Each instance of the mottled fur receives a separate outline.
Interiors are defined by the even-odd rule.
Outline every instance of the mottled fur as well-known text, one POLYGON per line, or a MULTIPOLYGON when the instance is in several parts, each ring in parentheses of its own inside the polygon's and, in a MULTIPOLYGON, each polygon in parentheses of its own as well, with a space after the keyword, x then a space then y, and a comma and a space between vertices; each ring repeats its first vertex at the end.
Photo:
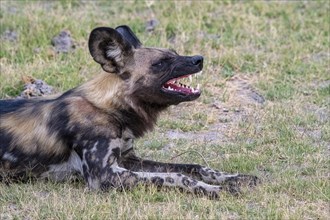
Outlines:
POLYGON ((181 88, 181 91, 174 91, 171 87, 171 80, 199 72, 203 66, 203 56, 180 56, 173 50, 143 47, 132 31, 126 26, 120 26, 115 29, 102 27, 92 30, 89 41, 89 48, 92 56, 96 62, 100 64, 105 72, 100 73, 92 80, 57 97, 49 98, 6 100, 0 101, 0 177, 2 181, 10 182, 15 179, 21 180, 32 177, 41 178, 49 178, 60 181, 64 180, 75 174, 81 175, 91 189, 128 188, 133 187, 138 184, 153 184, 159 186, 179 187, 187 191, 212 197, 217 197, 222 188, 227 189, 232 192, 236 192, 236 188, 242 181, 254 185, 258 179, 253 176, 224 173, 194 164, 177 164, 161 163, 142 159, 136 156, 133 149, 133 143, 134 139, 142 136, 145 132, 152 130, 160 112, 169 106, 198 98, 200 94, 199 90, 181 88))

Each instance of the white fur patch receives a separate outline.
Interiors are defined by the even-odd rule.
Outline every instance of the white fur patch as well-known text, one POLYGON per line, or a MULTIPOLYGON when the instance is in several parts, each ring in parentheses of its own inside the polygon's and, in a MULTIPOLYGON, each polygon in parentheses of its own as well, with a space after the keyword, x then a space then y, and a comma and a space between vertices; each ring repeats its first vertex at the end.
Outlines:
POLYGON ((108 160, 112 153, 112 148, 110 143, 108 149, 108 150, 106 154, 103 159, 102 166, 104 168, 107 166, 108 160))
POLYGON ((111 168, 114 173, 119 173, 124 172, 129 170, 126 169, 118 166, 117 162, 115 162, 111 168))
POLYGON ((17 160, 17 156, 16 158, 13 154, 9 153, 5 153, 2 157, 3 160, 7 160, 12 162, 16 162, 17 160))
POLYGON ((117 62, 119 62, 121 59, 121 54, 122 52, 120 48, 118 47, 120 46, 113 46, 115 47, 110 46, 108 47, 107 48, 106 54, 108 58, 112 58, 113 59, 117 62))
POLYGON ((49 166, 49 170, 41 175, 42 178, 49 178, 56 181, 63 181, 70 178, 73 173, 79 172, 80 174, 84 173, 82 171, 82 162, 80 158, 76 152, 72 151, 70 156, 68 160, 67 161, 60 164, 56 164, 52 165, 49 166))
POLYGON ((89 176, 88 179, 88 184, 90 189, 99 189, 100 187, 100 180, 98 178, 94 178, 93 180, 93 178, 89 176))
POLYGON ((98 141, 96 141, 92 149, 90 150, 92 153, 97 151, 98 141))

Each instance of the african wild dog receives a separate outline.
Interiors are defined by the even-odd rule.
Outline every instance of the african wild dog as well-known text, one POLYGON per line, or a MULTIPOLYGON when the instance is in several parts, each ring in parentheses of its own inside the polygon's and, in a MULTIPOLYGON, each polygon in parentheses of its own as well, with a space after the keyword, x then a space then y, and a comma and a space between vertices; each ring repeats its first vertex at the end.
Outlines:
POLYGON ((182 102, 196 100, 201 94, 200 90, 179 83, 179 79, 200 72, 203 67, 203 56, 180 56, 174 50, 144 47, 128 26, 120 26, 115 29, 104 27, 96 28, 91 32, 89 40, 89 50, 95 61, 100 64, 105 72, 101 73, 94 79, 57 97, 52 98, 5 100, 0 101, 0 139, 0 177, 2 181, 21 180, 28 177, 50 178, 59 181, 65 180, 74 174, 82 175, 90 189, 129 188, 139 184, 174 187, 178 187, 186 191, 213 197, 217 197, 220 191, 224 189, 234 192, 241 183, 256 184, 257 178, 253 176, 237 174, 228 174, 195 164, 177 164, 156 162, 142 159, 136 156, 133 149, 133 140, 140 137, 146 132, 152 129, 160 112, 168 107, 182 102))

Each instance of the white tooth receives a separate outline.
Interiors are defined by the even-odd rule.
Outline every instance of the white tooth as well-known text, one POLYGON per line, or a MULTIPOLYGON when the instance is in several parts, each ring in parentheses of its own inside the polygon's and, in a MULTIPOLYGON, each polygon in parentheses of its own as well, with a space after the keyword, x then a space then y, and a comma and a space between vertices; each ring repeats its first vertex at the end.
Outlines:
POLYGON ((189 79, 191 83, 192 81, 192 75, 189 75, 189 79))
POLYGON ((168 90, 173 91, 173 88, 169 87, 168 86, 168 90))
POLYGON ((200 88, 200 84, 197 85, 197 90, 201 89, 200 88))

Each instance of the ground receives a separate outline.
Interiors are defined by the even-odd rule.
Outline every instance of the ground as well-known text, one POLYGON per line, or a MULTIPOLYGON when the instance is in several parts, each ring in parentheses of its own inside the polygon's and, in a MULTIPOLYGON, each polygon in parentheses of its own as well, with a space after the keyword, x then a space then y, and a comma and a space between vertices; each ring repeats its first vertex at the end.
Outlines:
POLYGON ((226 1, 86 1, 21 2, 11 1, 1 1, 0 19, 1 23, 0 30, 1 45, 0 52, 0 98, 18 97, 23 89, 23 80, 30 76, 43 80, 59 92, 75 87, 93 77, 100 67, 92 60, 87 48, 88 35, 92 29, 98 26, 114 27, 123 24, 130 25, 146 46, 168 47, 175 49, 180 54, 203 55, 205 59, 203 74, 192 82, 202 84, 203 94, 197 101, 173 106, 162 115, 154 132, 136 142, 140 156, 161 161, 198 163, 228 172, 252 174, 260 177, 263 183, 254 189, 245 189, 241 195, 235 196, 225 193, 216 201, 185 194, 175 190, 163 190, 139 188, 131 191, 102 193, 88 191, 83 182, 55 183, 42 181, 8 186, 0 183, 0 219, 168 219, 327 219, 329 212, 330 189, 329 182, 330 122, 330 46, 329 37, 330 5, 328 1, 279 2, 257 1, 247 3, 226 1))

